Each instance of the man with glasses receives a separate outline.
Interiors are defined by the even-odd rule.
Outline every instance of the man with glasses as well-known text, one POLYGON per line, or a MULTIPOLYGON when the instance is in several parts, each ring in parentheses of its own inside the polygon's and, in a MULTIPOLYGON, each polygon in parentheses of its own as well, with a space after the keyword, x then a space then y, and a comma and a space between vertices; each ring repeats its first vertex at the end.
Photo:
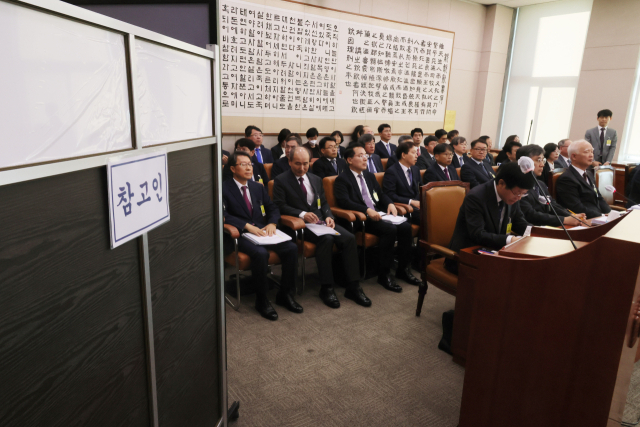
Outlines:
MULTIPOLYGON (((453 236, 449 248, 456 252, 468 247, 479 245, 490 249, 497 250, 521 238, 516 236, 524 233, 528 224, 520 208, 519 202, 535 184, 533 176, 529 174, 524 174, 516 162, 512 162, 502 167, 495 178, 477 186, 470 191, 465 198, 459 212, 453 236)), ((452 273, 457 274, 458 268, 456 261, 447 259, 444 266, 452 273)))
POLYGON ((374 138, 372 134, 365 134, 360 137, 358 141, 354 146, 360 146, 365 149, 365 153, 367 157, 367 171, 373 173, 384 172, 380 156, 375 153, 376 143, 374 138))
POLYGON ((571 164, 571 160, 568 153, 568 150, 572 143, 571 139, 563 139, 558 142, 558 147, 560 151, 560 154, 557 160, 558 166, 555 167, 568 168, 571 164))
POLYGON ((257 127, 252 125, 246 127, 245 132, 245 137, 252 140, 255 144, 255 154, 253 155, 253 159, 254 163, 257 162, 262 164, 267 163, 273 163, 273 157, 270 149, 263 146, 263 134, 261 130, 257 127))
POLYGON ((462 166, 460 174, 462 181, 469 182, 472 189, 479 185, 494 179, 495 175, 492 167, 488 165, 485 159, 488 149, 488 144, 480 140, 474 140, 471 144, 471 158, 468 158, 464 165, 462 166))
MULTIPOLYGON (((269 178, 263 165, 255 160, 255 152, 256 146, 252 139, 242 138, 235 141, 235 151, 243 151, 249 153, 252 159, 253 175, 252 180, 264 185, 268 186, 269 178)), ((222 177, 224 181, 232 179, 233 175, 227 163, 223 168, 222 177)))
MULTIPOLYGON (((530 223, 537 226, 561 226, 560 220, 564 225, 575 226, 583 225, 578 219, 572 217, 569 212, 549 196, 550 201, 558 215, 560 222, 554 214, 550 206, 545 199, 544 195, 549 195, 548 189, 545 183, 539 180, 544 168, 545 160, 543 148, 534 144, 521 147, 516 154, 518 160, 522 157, 530 157, 534 162, 535 167, 533 173, 543 191, 542 193, 537 185, 521 200, 520 205, 526 220, 530 223)), ((590 223, 583 212, 576 215, 585 222, 590 223)))
POLYGON ((459 180, 459 178, 455 168, 452 164, 453 154, 453 148, 448 144, 443 143, 436 145, 433 151, 436 163, 427 169, 424 175, 423 181, 425 185, 430 182, 449 181, 459 180))
POLYGON ((346 163, 344 159, 338 158, 338 147, 336 139, 332 137, 324 137, 318 144, 322 156, 313 163, 312 172, 316 175, 321 178, 338 175, 347 169, 346 163))
POLYGON ((271 178, 274 179, 279 175, 291 169, 290 168, 288 156, 291 151, 297 147, 301 147, 302 143, 301 138, 296 134, 291 134, 285 139, 284 150, 285 156, 280 158, 273 164, 271 172, 271 178))

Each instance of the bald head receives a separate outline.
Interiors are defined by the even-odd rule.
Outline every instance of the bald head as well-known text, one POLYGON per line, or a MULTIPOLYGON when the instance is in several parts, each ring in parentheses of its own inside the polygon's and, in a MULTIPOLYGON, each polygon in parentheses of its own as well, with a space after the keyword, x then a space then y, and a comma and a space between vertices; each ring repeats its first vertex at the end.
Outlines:
POLYGON ((311 157, 311 152, 305 147, 297 147, 289 152, 289 164, 293 173, 297 177, 301 177, 305 175, 308 171, 310 163, 311 157))
POLYGON ((593 146, 587 140, 581 139, 572 142, 568 149, 568 154, 572 164, 581 169, 586 170, 590 166, 593 161, 593 146))

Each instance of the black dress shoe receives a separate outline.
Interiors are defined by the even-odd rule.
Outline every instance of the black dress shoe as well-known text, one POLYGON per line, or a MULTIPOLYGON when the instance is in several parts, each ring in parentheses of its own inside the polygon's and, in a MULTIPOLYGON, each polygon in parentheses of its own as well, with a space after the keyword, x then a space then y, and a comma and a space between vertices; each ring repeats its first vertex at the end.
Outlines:
POLYGON ((296 302, 293 297, 287 292, 279 292, 276 296, 276 304, 282 306, 286 308, 290 311, 296 313, 303 313, 303 307, 296 302))
POLYGON ((324 304, 331 308, 340 308, 340 303, 334 290, 333 287, 322 287, 319 295, 324 304))
POLYGON ((366 296, 361 288, 355 289, 347 289, 344 294, 345 298, 351 299, 351 300, 364 307, 370 307, 372 304, 371 300, 366 296))
POLYGON ((267 299, 256 301, 255 309, 259 312, 261 316, 269 320, 274 321, 278 319, 278 314, 267 299))
POLYGON ((451 355, 452 355, 451 347, 454 317, 454 310, 450 310, 443 313, 442 317, 442 321, 443 335, 438 345, 438 349, 439 349, 451 355))
POLYGON ((385 289, 395 292, 399 293, 402 292, 402 287, 396 284, 394 280, 388 275, 384 275, 382 276, 378 276, 378 278, 377 283, 381 284, 385 289))
POLYGON ((411 272, 409 267, 408 266, 403 269, 396 271, 395 277, 404 281, 409 284, 413 285, 418 286, 422 284, 422 281, 415 277, 411 272))

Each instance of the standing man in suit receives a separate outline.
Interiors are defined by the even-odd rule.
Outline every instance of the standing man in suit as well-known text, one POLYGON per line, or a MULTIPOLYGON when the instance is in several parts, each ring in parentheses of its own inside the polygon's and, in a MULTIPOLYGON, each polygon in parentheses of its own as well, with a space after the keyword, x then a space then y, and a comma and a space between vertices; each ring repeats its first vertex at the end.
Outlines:
POLYGON ((395 152, 397 162, 387 169, 384 175, 382 186, 385 194, 395 203, 407 204, 413 207, 413 211, 411 214, 411 222, 416 225, 420 224, 420 171, 416 164, 418 156, 417 149, 411 141, 406 141, 399 144, 395 152))
POLYGON ((489 136, 485 135, 478 138, 478 140, 485 142, 487 145, 487 153, 485 158, 485 162, 487 162, 489 166, 493 166, 495 164, 494 160, 493 155, 490 151, 492 148, 492 140, 489 136))
POLYGON ((597 126, 586 131, 585 138, 594 148, 594 160, 591 166, 610 165, 615 153, 617 142, 617 132, 613 129, 609 128, 608 126, 612 118, 612 111, 608 109, 600 110, 597 116, 598 126, 597 126))
MULTIPOLYGON (((355 146, 348 149, 345 153, 345 159, 351 170, 335 178, 334 193, 339 207, 346 209, 358 211, 366 215, 365 228, 366 232, 379 236, 379 273, 377 282, 385 288, 394 292, 401 292, 402 288, 398 285, 390 274, 395 242, 397 237, 398 243, 398 266, 395 277, 417 286, 422 282, 414 277, 410 270, 412 246, 412 239, 411 223, 406 221, 398 225, 383 221, 381 216, 378 212, 385 212, 390 215, 397 216, 397 210, 389 197, 383 193, 374 175, 367 171, 367 158, 363 147, 355 146)), ((355 229, 362 232, 362 225, 358 221, 355 229)))
POLYGON ((375 153, 376 147, 375 139, 372 134, 366 134, 362 135, 355 146, 359 145, 364 147, 367 157, 367 170, 371 173, 385 172, 382 165, 381 158, 375 153))
POLYGON ((557 160, 557 165, 553 165, 560 168, 568 168, 571 164, 571 160, 569 155, 568 150, 572 142, 570 139, 563 139, 558 142, 558 147, 560 151, 560 154, 557 160))
POLYGON ((371 306, 371 302, 364 293, 359 282, 359 264, 355 236, 342 227, 336 224, 325 196, 321 178, 307 172, 311 158, 308 150, 303 147, 299 147, 290 152, 289 157, 291 169, 280 175, 275 181, 273 190, 274 201, 282 214, 299 217, 309 224, 315 224, 322 221, 329 227, 335 229, 340 235, 328 235, 318 236, 309 230, 305 234, 305 240, 316 245, 316 260, 321 284, 320 297, 325 304, 333 309, 341 306, 334 290, 334 279, 332 265, 334 243, 342 252, 342 258, 347 280, 349 284, 344 296, 367 308, 371 306))
MULTIPOLYGON (((270 200, 267 189, 263 186, 250 180, 253 173, 251 159, 248 153, 236 152, 230 156, 228 163, 234 178, 226 181, 222 185, 223 193, 224 217, 225 223, 236 227, 242 234, 249 233, 259 236, 273 236, 276 231, 276 225, 280 219, 280 213, 276 205, 270 200)), ((298 258, 298 248, 294 242, 288 241, 273 245, 257 245, 242 236, 238 240, 238 250, 251 258, 252 279, 256 288, 256 309, 261 315, 269 320, 277 320, 277 313, 270 303, 267 296, 268 288, 267 278, 269 250, 273 250, 278 255, 282 262, 282 275, 281 286, 276 298, 276 304, 282 306, 295 313, 302 313, 303 309, 294 299, 295 286, 298 258)))
POLYGON ((254 163, 257 162, 262 164, 267 163, 273 163, 274 159, 270 150, 263 146, 263 135, 261 130, 255 126, 251 125, 246 127, 245 132, 245 137, 250 139, 254 142, 256 147, 256 151, 254 157, 254 163))
MULTIPOLYGON (((469 191, 460 209, 451 242, 449 246, 456 253, 465 248, 478 245, 495 250, 499 249, 521 238, 512 234, 522 235, 526 230, 528 224, 520 208, 519 202, 534 186, 533 176, 529 174, 524 174, 516 162, 512 162, 502 167, 495 179, 484 183, 469 191)), ((445 259, 445 268, 454 274, 458 272, 457 263, 449 259, 445 259)))
POLYGON ((455 168, 461 168, 466 162, 469 158, 467 154, 467 143, 466 138, 459 136, 454 138, 450 143, 454 150, 453 164, 455 168))
POLYGON ((300 137, 296 134, 291 134, 286 138, 284 146, 285 156, 280 158, 273 164, 271 172, 271 178, 274 179, 279 175, 284 172, 288 171, 290 168, 288 156, 291 150, 302 146, 302 142, 300 137))
POLYGON ((306 137, 308 141, 302 146, 310 150, 313 158, 319 158, 321 155, 320 150, 318 147, 318 138, 319 134, 317 129, 315 127, 309 128, 306 133, 306 137))
MULTIPOLYGON (((388 158, 385 171, 387 170, 393 165, 398 162, 398 158, 394 152, 394 155, 388 158)), ((412 141, 412 137, 408 135, 403 135, 398 138, 398 146, 402 143, 412 141)), ((397 149, 396 147, 396 151, 397 153, 397 149)))
MULTIPOLYGON (((235 143, 235 151, 242 151, 248 153, 252 158, 253 175, 250 179, 263 185, 268 186, 269 178, 263 165, 254 160, 255 156, 255 145, 253 141, 247 138, 240 138, 235 143)), ((224 181, 231 179, 233 175, 228 164, 223 167, 222 177, 224 181)))
POLYGON ((470 187, 473 188, 488 181, 493 180, 495 176, 493 168, 484 161, 488 148, 487 143, 479 140, 476 140, 471 142, 471 156, 462 167, 460 173, 462 181, 470 183, 470 187))
POLYGON ((380 141, 376 144, 375 149, 375 153, 382 159, 391 157, 394 153, 397 147, 396 144, 390 143, 390 140, 392 136, 390 124, 381 124, 378 128, 378 132, 380 137, 380 141))
POLYGON ((568 151, 571 162, 571 167, 567 168, 558 178, 556 182, 556 197, 559 203, 565 208, 574 212, 584 212, 589 219, 600 216, 611 211, 611 209, 599 192, 595 184, 596 182, 593 173, 587 169, 593 164, 594 152, 593 146, 586 140, 573 141, 568 151))
POLYGON ((425 185, 430 182, 450 181, 459 180, 459 178, 456 170, 451 163, 453 158, 453 148, 448 143, 437 144, 433 151, 435 155, 435 162, 431 167, 426 170, 423 181, 425 185))
POLYGON ((332 137, 324 137, 318 145, 322 156, 314 162, 312 169, 314 174, 321 178, 338 175, 348 169, 345 159, 337 158, 338 152, 338 148, 337 141, 332 137))
MULTIPOLYGON (((550 197, 547 185, 539 180, 542 174, 545 164, 544 149, 537 145, 531 144, 520 148, 517 152, 517 159, 524 157, 530 157, 534 162, 534 168, 533 173, 539 181, 538 182, 544 193, 541 193, 537 185, 534 185, 533 189, 528 192, 527 196, 523 197, 520 202, 520 206, 526 220, 531 224, 538 226, 552 226, 559 227, 561 224, 575 226, 581 225, 580 221, 572 217, 569 212, 554 200, 550 197), (549 197, 554 208, 557 213, 560 220, 556 217, 550 207, 544 199, 545 194, 549 197)), ((576 215, 587 222, 585 213, 581 213, 576 215)))

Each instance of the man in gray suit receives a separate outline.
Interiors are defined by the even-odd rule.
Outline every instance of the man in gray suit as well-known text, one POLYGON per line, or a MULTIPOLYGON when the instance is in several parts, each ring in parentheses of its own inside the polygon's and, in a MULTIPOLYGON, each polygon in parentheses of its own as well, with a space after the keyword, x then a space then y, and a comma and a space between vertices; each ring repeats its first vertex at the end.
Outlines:
POLYGON ((612 110, 605 109, 598 112, 597 120, 599 125, 586 131, 585 138, 594 147, 594 159, 592 166, 609 165, 613 159, 616 150, 617 138, 617 132, 613 129, 607 127, 612 118, 612 110))

